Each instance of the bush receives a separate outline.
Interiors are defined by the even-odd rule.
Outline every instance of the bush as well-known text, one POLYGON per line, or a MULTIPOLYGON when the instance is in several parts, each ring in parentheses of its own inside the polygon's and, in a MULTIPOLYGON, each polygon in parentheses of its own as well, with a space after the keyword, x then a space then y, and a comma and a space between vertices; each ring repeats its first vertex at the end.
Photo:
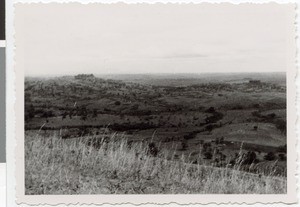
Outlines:
POLYGON ((29 117, 26 119, 30 119, 35 117, 35 114, 36 112, 34 107, 32 103, 29 107, 27 106, 26 105, 25 111, 26 117, 29 117))
POLYGON ((274 119, 276 116, 276 114, 275 113, 271 113, 266 116, 270 119, 274 119))
POLYGON ((223 118, 224 115, 220 112, 213 112, 213 115, 206 118, 205 121, 207 123, 215 123, 223 118))
POLYGON ((206 126, 205 129, 207 131, 210 133, 214 128, 217 128, 217 125, 213 124, 210 124, 206 126))
POLYGON ((159 151, 154 142, 152 142, 148 144, 149 154, 155 157, 157 156, 158 152, 159 151))
POLYGON ((259 108, 261 106, 258 104, 253 104, 253 108, 259 108))
POLYGON ((286 161, 286 155, 282 153, 281 153, 278 155, 280 160, 282 161, 286 161))
POLYGON ((223 138, 222 136, 219 141, 221 145, 222 144, 223 144, 225 140, 224 136, 223 138))
POLYGON ((257 156, 255 152, 253 151, 248 151, 244 156, 244 158, 242 162, 242 164, 248 164, 257 163, 258 159, 257 161, 257 156))
POLYGON ((44 118, 53 117, 54 115, 53 111, 44 111, 42 115, 40 116, 44 118))
POLYGON ((204 159, 212 159, 212 153, 208 151, 209 152, 205 152, 204 155, 204 159))
POLYGON ((215 112, 215 108, 213 107, 208 108, 205 112, 208 113, 214 113, 215 112))
POLYGON ((260 119, 261 115, 259 111, 253 111, 251 114, 256 117, 259 117, 260 119))
POLYGON ((271 152, 267 153, 264 157, 265 160, 270 161, 271 161, 275 160, 276 156, 275 156, 274 152, 271 152))
POLYGON ((188 146, 186 141, 182 141, 181 144, 181 150, 186 150, 188 146))
POLYGON ((98 112, 97 109, 93 109, 93 116, 94 118, 98 116, 98 112))
POLYGON ((121 102, 119 101, 115 101, 115 103, 114 104, 118 106, 119 105, 121 105, 121 102))
POLYGON ((206 151, 211 147, 211 143, 204 143, 203 146, 203 150, 206 151))
POLYGON ((281 146, 280 145, 277 149, 277 152, 283 153, 287 153, 287 145, 286 144, 281 146))
POLYGON ((193 131, 195 132, 192 132, 186 135, 184 135, 184 139, 187 140, 195 138, 198 132, 197 131, 193 131))
POLYGON ((238 104, 234 106, 230 109, 235 110, 242 110, 244 107, 242 105, 238 104))
POLYGON ((275 124, 276 128, 282 132, 280 133, 286 133, 286 121, 285 121, 281 119, 280 119, 276 121, 275 124))

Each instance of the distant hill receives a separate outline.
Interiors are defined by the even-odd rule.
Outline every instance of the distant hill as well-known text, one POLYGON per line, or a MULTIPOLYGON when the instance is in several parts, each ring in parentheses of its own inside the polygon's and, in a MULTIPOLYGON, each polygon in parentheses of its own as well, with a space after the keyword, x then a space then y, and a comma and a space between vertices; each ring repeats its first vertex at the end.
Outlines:
POLYGON ((221 82, 228 83, 243 82, 247 82, 250 80, 260 80, 264 82, 277 84, 282 85, 286 85, 286 74, 283 72, 275 72, 273 73, 214 73, 192 74, 183 74, 185 73, 179 74, 180 73, 174 74, 118 74, 96 75, 97 76, 106 79, 121 80, 127 82, 132 82, 151 85, 166 86, 185 86, 197 84, 202 83, 208 83, 221 82))

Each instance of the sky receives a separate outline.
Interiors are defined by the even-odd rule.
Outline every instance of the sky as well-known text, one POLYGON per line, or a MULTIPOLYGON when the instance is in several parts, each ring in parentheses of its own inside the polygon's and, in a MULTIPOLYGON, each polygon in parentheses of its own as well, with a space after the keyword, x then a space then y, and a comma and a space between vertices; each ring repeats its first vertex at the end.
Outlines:
POLYGON ((108 74, 165 73, 248 72, 282 72, 286 71, 288 49, 287 44, 293 38, 288 31, 289 26, 293 23, 287 13, 291 12, 291 5, 266 4, 262 5, 246 4, 239 5, 223 4, 182 4, 151 4, 93 4, 83 5, 76 3, 72 4, 25 4, 16 6, 16 45, 17 61, 22 58, 26 76, 53 75, 71 75, 81 73, 108 74))

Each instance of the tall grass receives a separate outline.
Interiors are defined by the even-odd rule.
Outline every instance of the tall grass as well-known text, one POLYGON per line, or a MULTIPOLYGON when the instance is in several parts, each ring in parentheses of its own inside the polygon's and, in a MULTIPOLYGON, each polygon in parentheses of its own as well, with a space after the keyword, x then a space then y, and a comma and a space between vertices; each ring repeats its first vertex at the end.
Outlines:
POLYGON ((48 137, 26 134, 25 139, 25 182, 26 194, 234 194, 279 194, 286 193, 286 178, 273 176, 272 174, 260 176, 239 170, 238 164, 232 168, 215 168, 215 167, 189 163, 187 158, 183 156, 178 159, 174 158, 174 152, 162 148, 157 156, 153 157, 149 151, 148 144, 144 142, 129 143, 121 136, 111 135, 108 142, 105 136, 98 138, 97 148, 90 139, 85 137, 65 140, 56 135, 48 137))

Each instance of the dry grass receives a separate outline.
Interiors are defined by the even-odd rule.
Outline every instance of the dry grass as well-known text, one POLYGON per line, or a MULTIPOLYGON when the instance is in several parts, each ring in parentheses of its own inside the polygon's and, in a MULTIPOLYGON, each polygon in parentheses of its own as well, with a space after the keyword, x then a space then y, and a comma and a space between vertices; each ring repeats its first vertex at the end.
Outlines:
POLYGON ((97 148, 87 144, 86 138, 64 140, 55 135, 46 138, 38 135, 33 136, 27 134, 25 140, 25 180, 26 194, 233 194, 281 194, 286 193, 287 184, 285 177, 277 177, 270 175, 259 176, 255 174, 239 171, 239 166, 234 166, 234 168, 214 168, 214 167, 188 163, 185 157, 178 159, 173 158, 174 153, 167 150, 160 150, 159 155, 156 157, 149 155, 147 143, 143 142, 128 144, 126 140, 119 136, 111 135, 109 143, 105 141, 104 137, 100 137, 102 145, 97 148))

